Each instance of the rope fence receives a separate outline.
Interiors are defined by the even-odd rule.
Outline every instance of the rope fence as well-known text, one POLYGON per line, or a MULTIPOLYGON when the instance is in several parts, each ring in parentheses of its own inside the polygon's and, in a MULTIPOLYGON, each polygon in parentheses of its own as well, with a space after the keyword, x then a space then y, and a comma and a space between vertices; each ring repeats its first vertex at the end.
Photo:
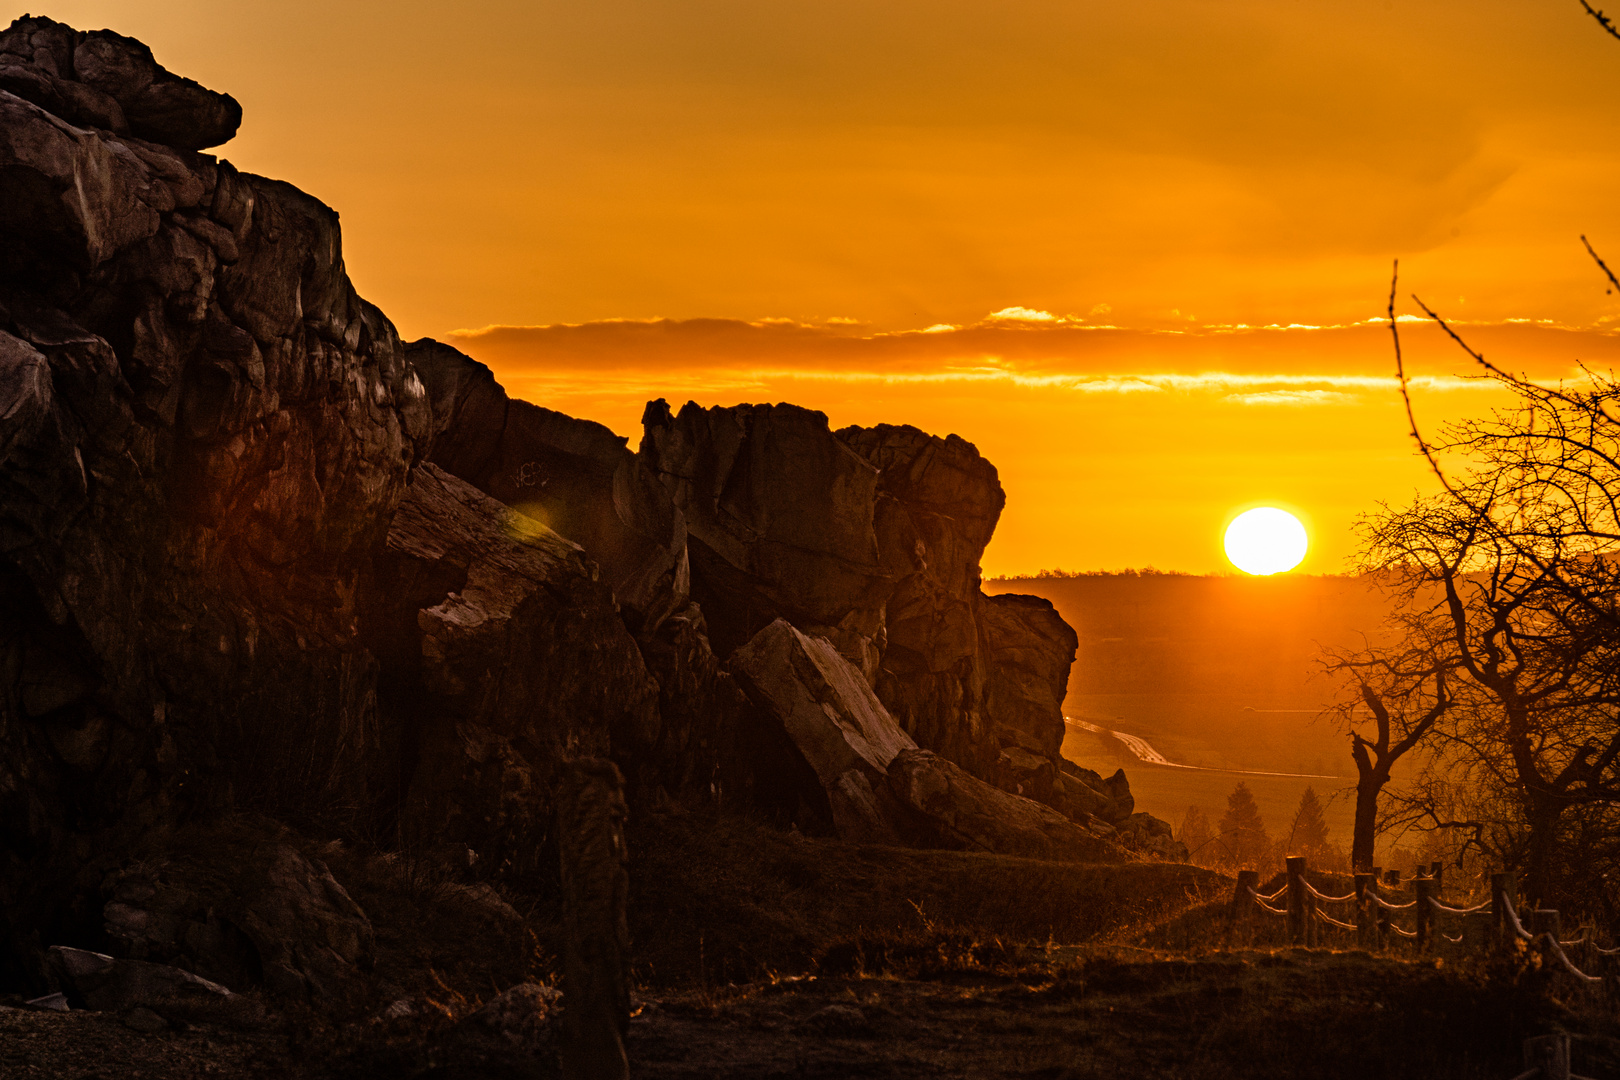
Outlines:
POLYGON ((1402 901, 1383 895, 1383 891, 1405 892, 1398 871, 1355 874, 1353 892, 1333 896, 1307 881, 1305 858, 1289 857, 1283 884, 1270 894, 1260 893, 1258 871, 1240 871, 1231 904, 1232 930, 1253 929, 1254 921, 1267 915, 1286 919, 1290 939, 1297 945, 1316 945, 1323 926, 1356 934, 1363 947, 1385 946, 1396 940, 1413 941, 1419 953, 1439 944, 1482 949, 1522 942, 1541 955, 1545 969, 1560 971, 1584 986, 1601 986, 1605 976, 1589 974, 1572 960, 1567 949, 1578 949, 1588 960, 1620 954, 1620 948, 1598 948, 1588 931, 1573 940, 1560 940, 1558 912, 1541 908, 1530 912, 1532 928, 1526 929, 1514 902, 1515 885, 1510 875, 1492 875, 1490 898, 1468 907, 1442 903, 1443 867, 1439 862, 1422 869, 1407 883, 1414 898, 1402 901), (1344 919, 1328 914, 1323 905, 1352 905, 1344 919), (1461 932, 1448 933, 1441 930, 1440 919, 1459 920, 1461 932), (1410 911, 1410 928, 1395 921, 1410 911))

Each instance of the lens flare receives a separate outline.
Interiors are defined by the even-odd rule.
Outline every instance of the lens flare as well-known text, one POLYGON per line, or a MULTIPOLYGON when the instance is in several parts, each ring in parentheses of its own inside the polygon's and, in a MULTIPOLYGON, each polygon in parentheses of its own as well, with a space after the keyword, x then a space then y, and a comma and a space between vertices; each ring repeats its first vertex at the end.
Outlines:
POLYGON ((1227 557, 1238 568, 1251 575, 1262 576, 1285 572, 1299 565, 1308 550, 1308 536, 1302 523, 1290 513, 1274 507, 1260 507, 1242 513, 1232 521, 1225 532, 1224 545, 1227 557))

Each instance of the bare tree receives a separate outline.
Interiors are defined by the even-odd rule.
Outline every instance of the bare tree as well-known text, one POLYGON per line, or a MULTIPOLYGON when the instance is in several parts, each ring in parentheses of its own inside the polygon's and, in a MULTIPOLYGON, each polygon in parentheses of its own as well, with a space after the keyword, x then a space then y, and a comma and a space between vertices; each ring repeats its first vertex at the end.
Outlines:
MULTIPOLYGON (((1412 434, 1441 486, 1441 493, 1399 509, 1385 507, 1363 523, 1363 565, 1398 580, 1409 623, 1422 628, 1421 640, 1407 644, 1432 653, 1452 679, 1434 690, 1450 700, 1430 729, 1445 742, 1445 754, 1478 784, 1510 795, 1518 816, 1525 878, 1532 895, 1548 896, 1555 874, 1555 855, 1569 812, 1620 805, 1620 424, 1612 410, 1620 393, 1614 374, 1585 370, 1578 385, 1545 386, 1491 364, 1436 313, 1413 298, 1513 400, 1513 407, 1447 427, 1433 442, 1424 438, 1413 419, 1412 434), (1454 473, 1441 462, 1464 462, 1454 473)), ((1391 288, 1390 318, 1403 394, 1406 386, 1391 288)))

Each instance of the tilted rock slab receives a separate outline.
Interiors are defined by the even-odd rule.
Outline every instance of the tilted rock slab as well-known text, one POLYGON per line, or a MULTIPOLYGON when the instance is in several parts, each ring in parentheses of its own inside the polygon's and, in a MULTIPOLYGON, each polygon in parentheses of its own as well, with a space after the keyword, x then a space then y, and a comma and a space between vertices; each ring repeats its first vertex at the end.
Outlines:
POLYGON ((1126 850, 1099 837, 1048 806, 986 784, 934 752, 914 749, 899 753, 888 766, 887 787, 914 816, 913 829, 937 846, 1067 862, 1124 862, 1133 858, 1126 850))
POLYGON ((732 655, 731 668, 752 700, 773 716, 809 768, 820 790, 810 794, 813 810, 822 810, 837 835, 849 841, 902 843, 893 805, 882 785, 894 756, 915 746, 881 704, 859 671, 825 639, 808 636, 779 618, 732 655))

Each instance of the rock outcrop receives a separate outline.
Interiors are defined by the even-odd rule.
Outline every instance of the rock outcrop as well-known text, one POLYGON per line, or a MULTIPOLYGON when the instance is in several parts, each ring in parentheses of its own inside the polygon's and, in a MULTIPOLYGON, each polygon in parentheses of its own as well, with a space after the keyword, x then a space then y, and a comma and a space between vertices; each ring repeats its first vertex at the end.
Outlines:
POLYGON ((1132 858, 1124 849, 1104 838, 1114 830, 1097 822, 1086 828, 1046 805, 1005 792, 974 777, 932 751, 912 749, 896 755, 887 771, 887 787, 912 814, 913 830, 922 841, 936 846, 1070 862, 1123 862, 1132 858))
POLYGON ((441 343, 426 338, 406 346, 406 353, 425 383, 433 410, 435 439, 430 461, 583 547, 602 572, 634 633, 655 633, 664 620, 687 604, 688 576, 685 519, 646 464, 605 426, 509 398, 487 367, 441 343))
POLYGON ((186 78, 175 76, 156 62, 148 46, 108 30, 81 32, 44 17, 18 18, 0 37, 0 89, 42 107, 46 111, 82 127, 98 128, 193 152, 222 144, 234 136, 243 116, 240 105, 229 95, 213 92, 186 78))
POLYGON ((358 1001, 364 973, 372 964, 374 933, 368 917, 319 860, 307 858, 285 838, 258 837, 246 847, 251 856, 239 861, 214 862, 215 852, 232 849, 216 835, 213 843, 187 856, 142 860, 111 875, 104 888, 108 898, 103 910, 106 935, 124 960, 176 966, 238 991, 262 985, 281 998, 329 1009, 358 1001))
POLYGON ((878 470, 832 435, 824 414, 790 405, 754 405, 704 409, 690 402, 674 415, 662 400, 647 405, 640 455, 662 481, 687 521, 692 596, 703 608, 715 652, 724 659, 779 617, 806 633, 829 640, 870 679, 884 648, 883 610, 889 583, 879 563, 873 519, 878 470))
POLYGON ((0 979, 38 982, 45 945, 100 935, 144 963, 164 958, 315 1003, 342 1000, 349 972, 366 964, 365 921, 292 846, 265 859, 264 905, 205 901, 211 890, 118 878, 136 842, 236 808, 475 852, 520 873, 548 849, 559 764, 578 755, 611 758, 623 770, 632 806, 697 796, 872 840, 906 840, 889 762, 914 744, 937 750, 973 775, 1084 816, 1130 815, 1129 797, 1062 768, 1060 701, 1075 638, 1041 601, 981 595, 978 562, 1002 506, 994 469, 966 442, 903 428, 829 430, 825 415, 792 406, 649 407, 638 453, 603 426, 509 399, 486 368, 431 340, 402 345, 389 319, 358 296, 345 271, 337 213, 305 193, 198 151, 230 138, 242 118, 234 100, 167 73, 138 41, 25 17, 0 34, 0 822, 0 979), (112 899, 93 895, 103 879, 120 882, 112 899))
POLYGON ((0 46, 12 88, 42 72, 30 99, 0 88, 0 593, 0 817, 8 822, 0 872, 0 904, 43 925, 68 917, 52 899, 74 872, 71 837, 110 828, 137 828, 230 800, 265 806, 365 805, 378 742, 374 661, 359 638, 358 592, 413 466, 429 449, 432 412, 388 320, 357 296, 345 273, 336 212, 297 190, 194 151, 227 136, 215 96, 165 74, 133 43, 33 19, 12 25, 0 46), (39 88, 50 85, 64 102, 92 100, 69 87, 86 86, 121 102, 128 128, 75 126, 85 117, 39 88))

